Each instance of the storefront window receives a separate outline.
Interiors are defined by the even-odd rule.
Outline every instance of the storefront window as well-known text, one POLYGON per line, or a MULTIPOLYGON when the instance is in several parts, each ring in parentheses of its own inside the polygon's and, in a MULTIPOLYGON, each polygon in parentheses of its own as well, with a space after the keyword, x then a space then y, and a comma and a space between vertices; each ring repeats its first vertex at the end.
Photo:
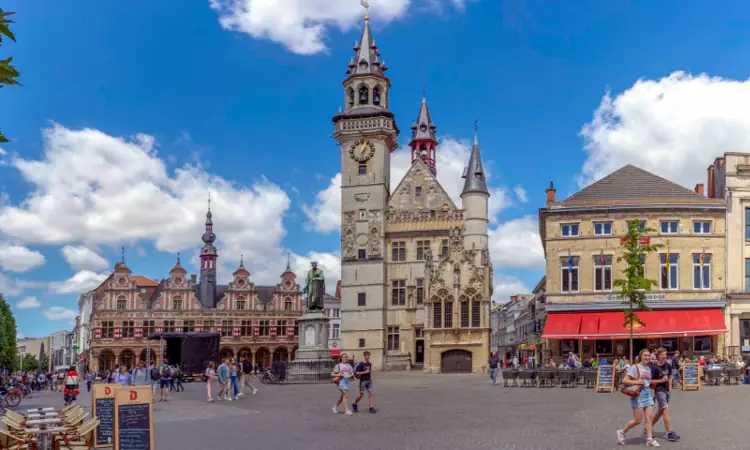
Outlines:
POLYGON ((678 339, 674 338, 671 338, 667 339, 662 339, 662 347, 664 347, 667 351, 667 352, 671 353, 678 350, 678 339))
POLYGON ((711 352, 711 336, 698 336, 694 338, 694 352, 711 352))
POLYGON ((580 343, 576 340, 561 340, 560 345, 561 351, 563 355, 567 355, 569 352, 578 353, 578 343, 580 343))
POLYGON ((612 354, 613 345, 611 340, 597 340, 596 343, 596 353, 599 354, 612 354))
POLYGON ((741 346, 740 351, 744 353, 750 352, 750 320, 744 319, 740 319, 740 330, 741 346))

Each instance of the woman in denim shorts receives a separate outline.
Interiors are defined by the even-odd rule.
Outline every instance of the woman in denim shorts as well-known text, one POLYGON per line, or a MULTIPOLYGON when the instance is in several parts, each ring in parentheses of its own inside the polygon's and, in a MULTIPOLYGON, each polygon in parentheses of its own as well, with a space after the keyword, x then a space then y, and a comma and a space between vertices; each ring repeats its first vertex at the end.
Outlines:
POLYGON ((650 447, 657 447, 661 445, 653 438, 652 431, 653 410, 654 404, 650 388, 652 373, 649 364, 651 359, 651 355, 649 349, 642 349, 639 354, 638 364, 633 365, 627 372, 626 376, 623 381, 624 386, 640 386, 640 391, 638 395, 634 397, 630 397, 631 406, 633 410, 633 417, 622 430, 617 430, 617 439, 619 444, 624 445, 627 431, 636 427, 643 422, 645 417, 645 424, 647 435, 647 440, 646 445, 650 447))

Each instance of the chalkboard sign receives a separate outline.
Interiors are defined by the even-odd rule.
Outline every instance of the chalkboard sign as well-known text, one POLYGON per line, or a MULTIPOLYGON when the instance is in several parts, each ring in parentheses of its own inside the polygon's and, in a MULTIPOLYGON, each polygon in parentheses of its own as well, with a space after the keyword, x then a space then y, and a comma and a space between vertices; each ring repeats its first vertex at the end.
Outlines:
POLYGON ((100 423, 95 430, 95 436, 94 443, 96 448, 107 447, 112 447, 114 440, 114 413, 115 391, 122 386, 118 384, 93 384, 92 401, 92 416, 99 419, 100 423))
POLYGON ((115 441, 114 450, 154 450, 152 418, 152 390, 150 386, 134 386, 118 389, 115 394, 115 441))
POLYGON ((615 377, 615 370, 614 366, 607 365, 603 366, 598 366, 596 384, 596 392, 605 391, 612 392, 614 391, 615 377))
POLYGON ((700 373, 700 365, 693 363, 685 363, 682 367, 682 390, 694 388, 700 390, 701 386, 700 373))

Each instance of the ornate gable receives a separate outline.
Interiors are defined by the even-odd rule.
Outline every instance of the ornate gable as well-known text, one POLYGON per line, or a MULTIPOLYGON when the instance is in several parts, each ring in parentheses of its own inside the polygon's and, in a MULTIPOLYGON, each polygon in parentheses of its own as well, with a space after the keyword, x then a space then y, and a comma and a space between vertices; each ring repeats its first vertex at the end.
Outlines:
POLYGON ((458 209, 450 197, 429 169, 421 160, 416 159, 390 197, 388 205, 389 211, 417 211, 421 210, 432 211, 454 211, 458 209))

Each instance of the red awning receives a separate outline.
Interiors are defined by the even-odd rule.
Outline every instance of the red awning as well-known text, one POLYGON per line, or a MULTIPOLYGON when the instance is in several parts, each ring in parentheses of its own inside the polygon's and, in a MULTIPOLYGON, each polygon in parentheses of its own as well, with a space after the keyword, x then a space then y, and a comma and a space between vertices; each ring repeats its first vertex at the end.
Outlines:
POLYGON ((331 350, 331 356, 334 357, 339 357, 341 354, 341 350, 337 348, 331 350))
MULTIPOLYGON (((717 335, 727 333, 727 328, 724 322, 723 314, 720 309, 705 309, 701 310, 662 310, 636 313, 645 325, 636 324, 634 328, 634 335, 640 338, 653 337, 679 337, 717 335)), ((542 337, 546 339, 612 339, 628 337, 630 333, 629 327, 624 326, 624 316, 622 311, 610 311, 606 312, 568 313, 549 313, 542 337)))

